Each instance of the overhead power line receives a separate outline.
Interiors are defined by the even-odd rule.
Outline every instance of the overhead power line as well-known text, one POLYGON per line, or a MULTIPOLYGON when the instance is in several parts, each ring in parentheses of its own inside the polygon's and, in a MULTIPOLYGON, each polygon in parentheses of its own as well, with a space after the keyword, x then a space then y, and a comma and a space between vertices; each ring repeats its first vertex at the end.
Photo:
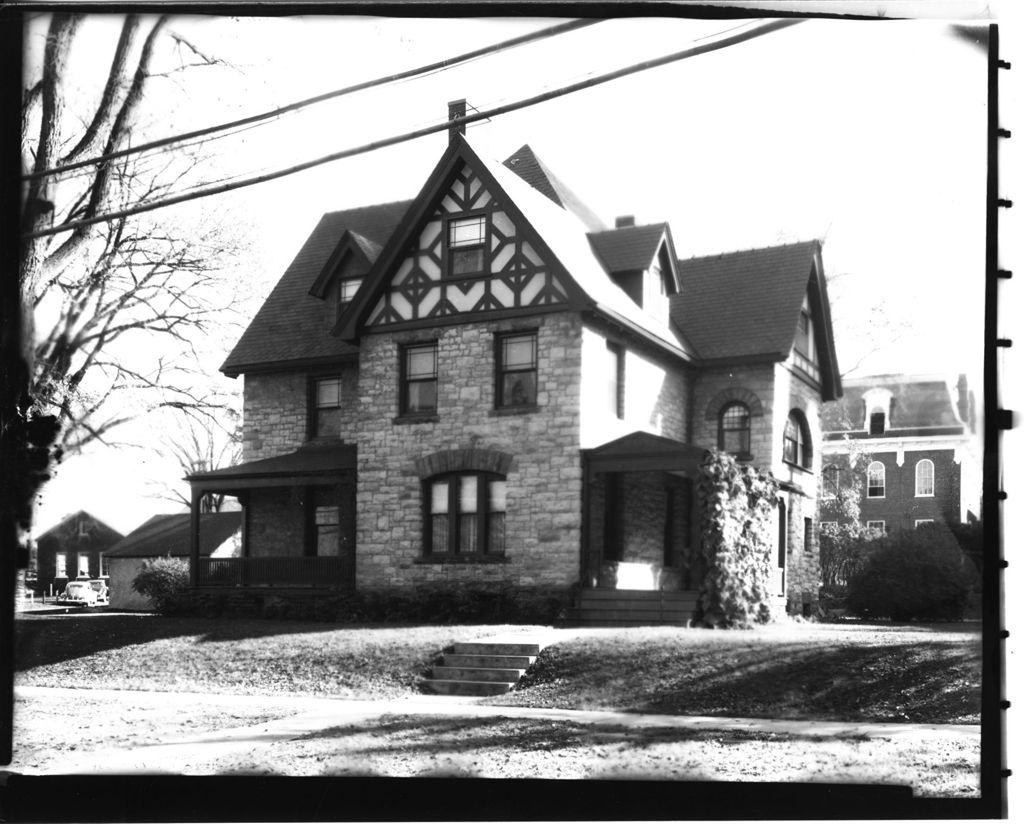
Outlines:
POLYGON ((37 171, 23 176, 23 180, 58 175, 102 162, 241 127, 262 122, 316 104, 357 92, 431 73, 458 65, 491 54, 593 25, 603 21, 590 19, 572 21, 533 32, 426 65, 390 75, 366 81, 295 102, 278 108, 232 121, 168 137, 57 167, 37 171))
POLYGON ((465 124, 472 123, 531 106, 633 74, 727 47, 771 33, 803 21, 797 19, 783 19, 770 22, 719 40, 695 46, 670 54, 637 63, 614 71, 517 101, 446 121, 441 123, 337 152, 272 172, 115 211, 22 235, 25 240, 52 235, 103 222, 155 210, 187 201, 207 197, 289 176, 327 163, 409 141, 465 124))

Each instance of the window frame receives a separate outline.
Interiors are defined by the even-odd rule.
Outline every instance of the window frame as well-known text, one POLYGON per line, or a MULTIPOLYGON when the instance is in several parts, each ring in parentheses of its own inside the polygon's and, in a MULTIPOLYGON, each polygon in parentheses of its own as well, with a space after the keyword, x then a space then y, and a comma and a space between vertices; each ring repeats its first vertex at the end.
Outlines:
POLYGON ((55 557, 54 578, 67 578, 67 552, 55 552, 55 557))
POLYGON ((934 518, 927 518, 923 519, 915 519, 914 524, 914 528, 916 529, 920 526, 924 524, 932 523, 936 522, 934 518))
POLYGON ((445 280, 456 280, 466 278, 475 278, 488 275, 490 267, 490 225, 489 212, 484 211, 462 213, 447 217, 444 222, 444 264, 443 271, 445 280), (454 259, 453 250, 460 250, 475 249, 480 249, 481 255, 480 269, 472 272, 454 273, 454 259), (453 243, 452 234, 453 229, 461 223, 478 222, 482 227, 482 239, 471 243, 453 243))
POLYGON ((504 560, 506 551, 507 487, 507 477, 498 473, 479 470, 459 470, 432 476, 422 481, 423 537, 423 559, 457 561, 504 560), (466 513, 461 510, 462 498, 460 483, 464 478, 476 478, 475 512, 466 513), (462 546, 462 515, 475 516, 476 548, 467 552, 462 546), (434 515, 443 514, 447 516, 446 546, 439 550, 434 547, 434 515), (446 511, 438 514, 433 511, 433 492, 435 484, 447 483, 446 511), (493 516, 502 515, 501 545, 498 549, 491 546, 491 529, 493 516), (491 488, 494 483, 505 484, 502 509, 492 508, 491 488))
POLYGON ((748 459, 752 457, 751 448, 751 414, 749 406, 741 401, 731 400, 722 406, 718 415, 718 433, 717 438, 718 448, 741 459, 748 459), (725 427, 727 413, 734 408, 742 409, 745 414, 744 427, 725 427), (741 445, 746 447, 743 449, 733 452, 726 447, 725 439, 727 432, 740 432, 745 434, 741 437, 741 445))
POLYGON ((401 344, 399 348, 399 418, 433 418, 437 416, 439 405, 439 350, 438 339, 426 341, 418 341, 401 344), (412 379, 409 375, 409 363, 410 355, 416 350, 426 350, 431 349, 433 356, 433 377, 428 378, 416 377, 412 379), (409 409, 409 391, 411 383, 425 384, 434 383, 434 404, 432 408, 409 409))
POLYGON ((89 552, 76 552, 77 557, 76 578, 83 577, 83 559, 84 561, 84 577, 91 578, 90 566, 91 568, 89 552))
POLYGON ((340 439, 342 427, 341 422, 341 411, 343 407, 343 380, 340 373, 324 373, 309 375, 308 394, 307 440, 319 438, 327 438, 340 439), (320 411, 338 409, 338 434, 322 434, 322 426, 320 418, 320 411), (333 381, 337 383, 337 405, 320 405, 320 385, 333 381))
POLYGON ((930 459, 924 458, 917 461, 915 465, 915 497, 935 497, 935 469, 934 462, 930 459), (929 481, 930 487, 929 491, 922 492, 922 469, 927 467, 930 471, 930 476, 927 480, 929 481))
POLYGON ((536 329, 516 330, 497 333, 495 337, 495 387, 494 410, 530 410, 538 408, 539 384, 539 335, 536 329), (510 369, 505 367, 505 342, 517 338, 530 338, 532 345, 532 365, 528 368, 516 368, 510 369), (508 402, 504 395, 505 375, 510 374, 521 374, 533 374, 533 397, 525 402, 515 403, 508 402))
POLYGON ((840 466, 833 464, 828 464, 822 468, 822 500, 834 500, 839 497, 840 485, 840 466))
POLYGON ((866 520, 865 525, 866 529, 873 529, 877 530, 883 534, 887 534, 886 520, 866 520), (872 526, 880 524, 882 526, 872 526))
POLYGON ((871 499, 884 499, 886 496, 886 469, 884 463, 876 460, 870 463, 866 469, 866 498, 871 499), (881 490, 879 494, 872 494, 872 476, 873 470, 877 477, 880 473, 880 483, 875 483, 873 488, 881 490))
POLYGON ((784 428, 783 439, 783 461, 792 466, 809 471, 812 467, 813 453, 809 429, 804 416, 800 410, 795 409, 790 411, 784 428), (797 437, 793 439, 790 434, 791 430, 795 430, 797 437), (792 458, 788 455, 792 444, 792 458))

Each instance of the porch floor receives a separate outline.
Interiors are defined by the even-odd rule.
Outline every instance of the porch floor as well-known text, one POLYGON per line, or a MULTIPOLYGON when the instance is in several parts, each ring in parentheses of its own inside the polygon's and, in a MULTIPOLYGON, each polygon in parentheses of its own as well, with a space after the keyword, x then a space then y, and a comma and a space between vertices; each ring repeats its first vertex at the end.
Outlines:
POLYGON ((674 591, 633 590, 602 588, 591 588, 581 590, 571 617, 572 622, 579 626, 639 626, 662 625, 686 626, 693 618, 697 606, 699 593, 695 590, 674 591))

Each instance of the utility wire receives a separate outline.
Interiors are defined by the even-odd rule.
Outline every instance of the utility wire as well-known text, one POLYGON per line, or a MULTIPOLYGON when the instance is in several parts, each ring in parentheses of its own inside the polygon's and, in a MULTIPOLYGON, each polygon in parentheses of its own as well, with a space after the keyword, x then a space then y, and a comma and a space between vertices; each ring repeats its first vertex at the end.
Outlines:
POLYGON ((22 239, 30 239, 57 234, 90 225, 137 214, 266 182, 301 172, 327 163, 409 141, 454 127, 475 122, 534 105, 626 76, 734 45, 800 23, 800 19, 782 19, 767 23, 729 37, 638 63, 601 75, 511 103, 453 119, 441 123, 337 152, 276 171, 190 193, 175 196, 25 234, 22 239))
POLYGON ((586 19, 573 21, 536 31, 430 64, 383 77, 370 80, 295 102, 282 107, 229 122, 168 137, 57 167, 46 169, 23 175, 25 181, 60 174, 94 164, 239 127, 272 119, 308 106, 360 91, 438 71, 494 53, 538 40, 544 39, 598 23, 603 21, 586 19))

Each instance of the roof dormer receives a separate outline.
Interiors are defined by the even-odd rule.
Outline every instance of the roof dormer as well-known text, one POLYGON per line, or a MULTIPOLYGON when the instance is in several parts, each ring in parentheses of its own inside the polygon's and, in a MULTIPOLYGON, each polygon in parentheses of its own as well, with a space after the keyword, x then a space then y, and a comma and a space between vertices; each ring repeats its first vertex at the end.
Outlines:
POLYGON ((893 393, 889 388, 874 387, 863 393, 864 411, 863 429, 871 435, 883 435, 891 426, 890 416, 892 405, 893 393))
POLYGON ((349 230, 345 232, 309 290, 309 294, 325 302, 324 322, 328 328, 333 328, 344 309, 352 302, 366 275, 369 271, 380 250, 379 246, 363 236, 349 230))

